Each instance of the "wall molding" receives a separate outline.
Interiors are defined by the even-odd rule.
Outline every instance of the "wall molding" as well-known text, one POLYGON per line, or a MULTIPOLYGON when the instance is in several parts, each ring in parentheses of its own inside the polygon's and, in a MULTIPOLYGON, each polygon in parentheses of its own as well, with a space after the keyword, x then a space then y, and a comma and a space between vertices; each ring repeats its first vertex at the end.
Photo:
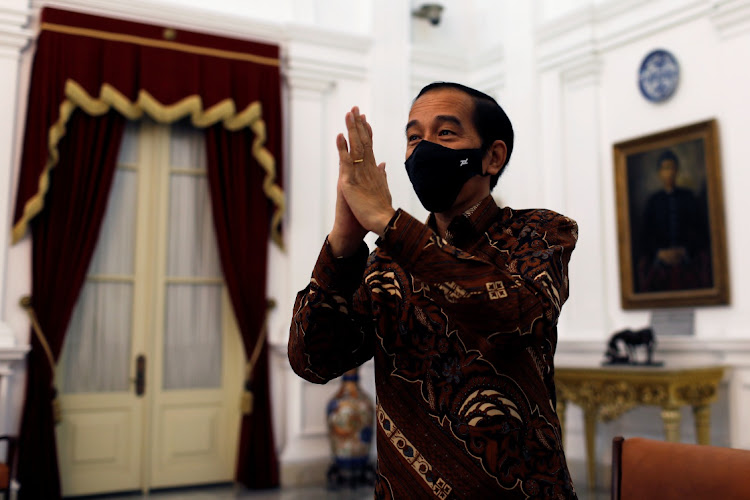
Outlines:
POLYGON ((729 38, 745 34, 750 33, 750 0, 714 0, 713 10, 711 14, 711 18, 717 31, 722 38, 729 38))
POLYGON ((31 10, 26 6, 22 7, 14 6, 4 5, 0 7, 0 25, 8 25, 21 27, 26 25, 31 14, 31 10))
MULTIPOLYGON (((715 9, 713 4, 716 0, 613 0, 600 6, 591 6, 574 11, 559 18, 542 23, 536 29, 535 37, 537 44, 537 64, 541 70, 562 69, 574 62, 583 55, 590 53, 599 54, 654 34, 689 22, 702 17, 709 17, 715 9)), ((737 5, 728 10, 736 16, 737 5)), ((746 0, 733 0, 739 4, 747 3, 746 0)), ((732 3, 732 0, 722 0, 726 3, 732 3)))
POLYGON ((580 58, 574 62, 569 63, 561 72, 562 81, 566 86, 577 87, 598 84, 602 68, 602 63, 601 56, 593 49, 587 53, 581 54, 580 58))
MULTIPOLYGON (((348 45, 341 40, 341 45, 320 46, 309 40, 290 39, 284 42, 283 50, 282 72, 291 78, 295 79, 328 81, 332 83, 340 79, 356 81, 364 81, 368 79, 370 67, 370 55, 371 43, 370 39, 360 40, 360 44, 348 45)), ((326 43, 331 44, 330 39, 326 43)))
POLYGON ((32 14, 30 9, 17 7, 5 6, 0 7, 0 57, 4 57, 18 60, 22 51, 30 42, 33 36, 33 31, 26 27, 32 14))

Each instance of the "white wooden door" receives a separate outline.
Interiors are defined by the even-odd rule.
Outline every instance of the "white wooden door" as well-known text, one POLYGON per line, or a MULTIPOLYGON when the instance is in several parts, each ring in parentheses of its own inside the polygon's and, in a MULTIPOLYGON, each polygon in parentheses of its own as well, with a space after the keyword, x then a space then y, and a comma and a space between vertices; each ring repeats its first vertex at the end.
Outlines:
POLYGON ((144 121, 128 125, 118 163, 118 168, 99 242, 70 326, 57 372, 63 421, 56 429, 63 495, 81 495, 231 481, 233 475, 239 427, 243 350, 221 274, 212 226, 202 133, 183 123, 167 126, 144 121), (142 379, 143 394, 136 394, 136 379, 142 379))

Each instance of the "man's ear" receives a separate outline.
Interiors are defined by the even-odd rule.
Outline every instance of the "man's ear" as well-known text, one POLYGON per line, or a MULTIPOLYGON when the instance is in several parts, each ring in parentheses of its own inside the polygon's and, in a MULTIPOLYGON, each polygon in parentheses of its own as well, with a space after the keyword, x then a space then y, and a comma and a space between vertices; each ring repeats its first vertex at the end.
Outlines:
POLYGON ((505 164, 507 156, 507 147, 504 141, 500 140, 495 140, 489 147, 485 156, 485 160, 487 163, 487 167, 484 174, 491 175, 495 175, 501 171, 505 164))

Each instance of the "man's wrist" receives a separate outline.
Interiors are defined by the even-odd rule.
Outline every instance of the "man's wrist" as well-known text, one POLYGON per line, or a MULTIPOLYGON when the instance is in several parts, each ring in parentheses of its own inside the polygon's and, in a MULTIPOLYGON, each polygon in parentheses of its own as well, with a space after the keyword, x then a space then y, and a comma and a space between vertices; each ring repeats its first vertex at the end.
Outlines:
POLYGON ((389 209, 382 214, 378 216, 376 223, 373 225, 378 229, 374 231, 380 238, 384 237, 385 233, 390 222, 393 217, 396 213, 396 210, 390 207, 389 209))
POLYGON ((362 238, 345 237, 334 229, 329 234, 327 239, 333 255, 338 258, 345 258, 354 255, 362 243, 362 238))

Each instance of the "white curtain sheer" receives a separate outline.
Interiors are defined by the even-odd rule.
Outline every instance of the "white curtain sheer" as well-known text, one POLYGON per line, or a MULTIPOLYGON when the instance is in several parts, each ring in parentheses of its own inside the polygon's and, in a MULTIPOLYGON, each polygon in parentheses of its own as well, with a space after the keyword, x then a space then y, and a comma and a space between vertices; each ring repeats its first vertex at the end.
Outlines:
POLYGON ((166 304, 165 319, 163 389, 213 388, 221 385, 222 322, 221 309, 222 279, 212 220, 206 168, 205 142, 202 132, 181 121, 173 127, 170 139, 170 192, 167 235, 168 239, 166 304))
MULTIPOLYGON (((222 349, 222 298, 223 284, 213 228, 209 195, 205 169, 206 164, 203 133, 182 122, 171 126, 169 146, 169 164, 156 167, 169 170, 169 191, 168 195, 166 277, 149 276, 153 285, 163 284, 163 300, 153 301, 164 304, 162 332, 150 332, 145 344, 153 348, 158 341, 163 344, 162 377, 164 390, 220 387, 221 381, 222 349)), ((155 175, 137 163, 155 152, 139 150, 139 124, 130 122, 126 130, 118 161, 118 168, 99 240, 86 281, 73 314, 62 355, 63 372, 61 389, 65 393, 114 392, 131 390, 128 380, 134 356, 131 346, 135 268, 136 214, 140 196, 147 196, 137 191, 139 175, 155 175)), ((156 311, 144 311, 140 313, 154 315, 156 311)), ((155 234, 150 238, 164 238, 155 234)))

